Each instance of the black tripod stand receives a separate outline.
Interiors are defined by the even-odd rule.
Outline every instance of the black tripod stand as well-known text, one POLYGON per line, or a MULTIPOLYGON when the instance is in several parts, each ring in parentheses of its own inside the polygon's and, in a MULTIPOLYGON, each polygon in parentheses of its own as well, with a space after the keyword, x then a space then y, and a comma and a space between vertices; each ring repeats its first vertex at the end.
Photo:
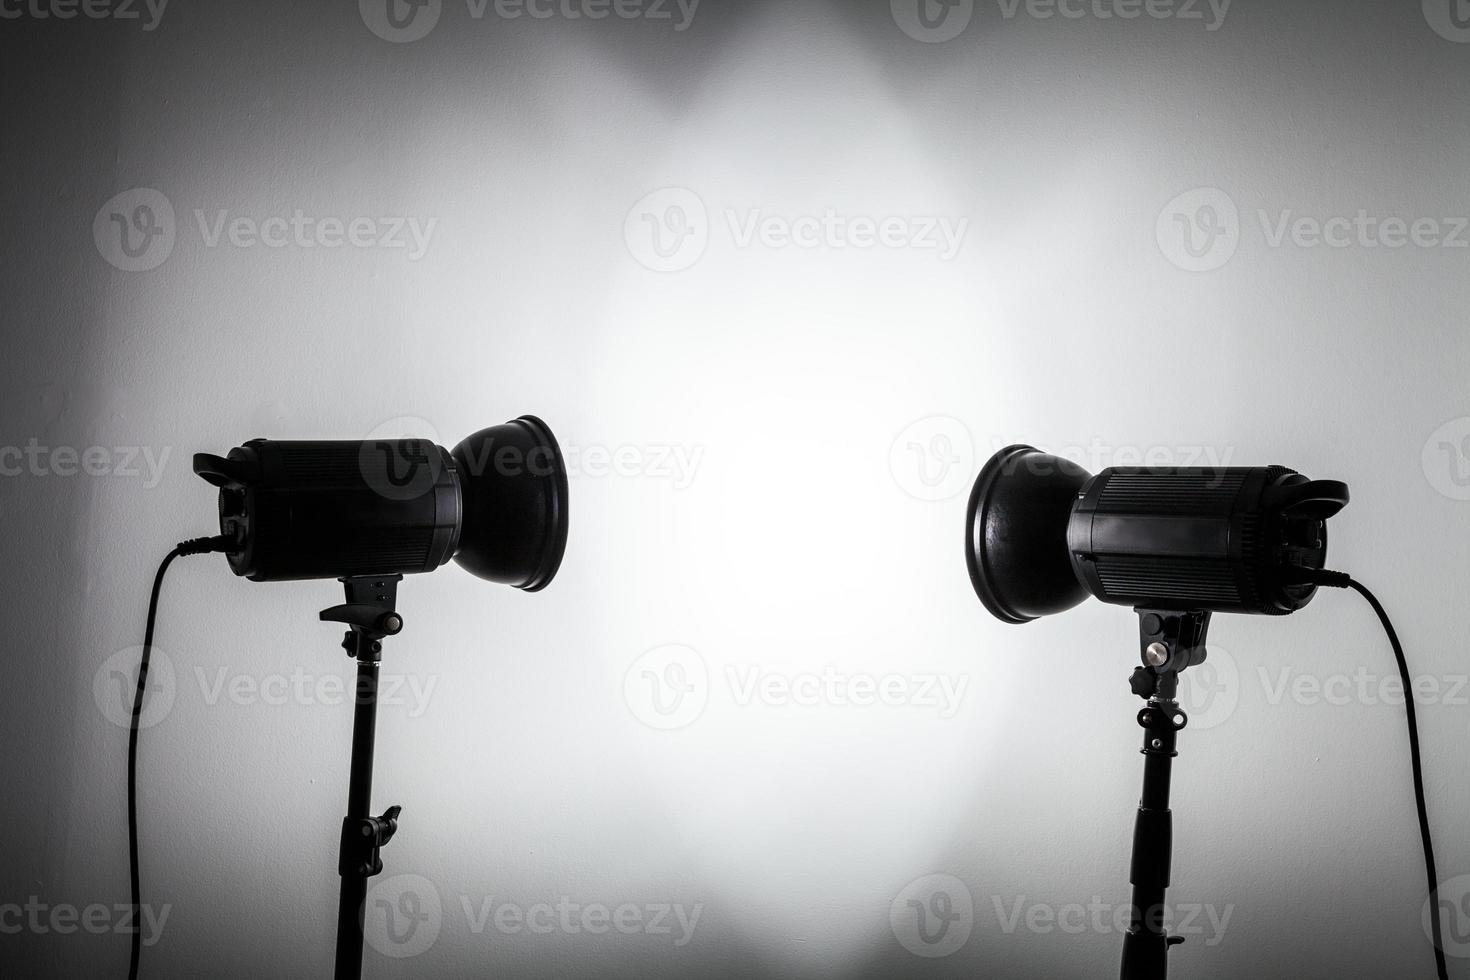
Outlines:
POLYGON ((1204 644, 1210 612, 1177 612, 1139 608, 1142 666, 1136 668, 1130 681, 1133 691, 1148 702, 1138 715, 1138 723, 1144 730, 1145 769, 1142 794, 1135 824, 1130 877, 1133 888, 1129 930, 1124 940, 1121 980, 1166 980, 1168 947, 1184 942, 1184 937, 1167 935, 1165 893, 1169 883, 1172 845, 1172 816, 1169 806, 1171 768, 1178 732, 1186 726, 1188 718, 1175 699, 1179 675, 1186 667, 1203 662, 1206 655, 1204 644))
POLYGON ((344 577, 347 603, 321 611, 320 620, 344 623, 350 627, 341 646, 358 662, 347 815, 342 826, 338 868, 341 884, 336 946, 335 980, 357 980, 361 975, 363 935, 363 910, 369 878, 383 871, 379 851, 395 835, 400 806, 392 806, 379 818, 370 815, 379 667, 383 638, 400 633, 404 623, 395 610, 396 590, 402 575, 344 577))

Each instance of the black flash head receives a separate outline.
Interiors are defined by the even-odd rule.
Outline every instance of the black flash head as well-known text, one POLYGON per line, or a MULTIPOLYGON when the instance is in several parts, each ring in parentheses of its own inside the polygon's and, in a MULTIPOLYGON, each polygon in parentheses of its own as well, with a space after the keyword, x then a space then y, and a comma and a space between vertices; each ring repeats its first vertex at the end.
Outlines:
POLYGON ((311 441, 252 440, 223 457, 196 453, 192 466, 198 475, 219 488, 220 532, 235 543, 227 556, 233 572, 258 582, 430 572, 452 559, 478 577, 531 592, 550 584, 561 563, 568 534, 567 474, 561 452, 550 429, 538 417, 526 416, 473 434, 451 451, 425 440, 311 441))
POLYGON ((990 612, 1005 622, 1019 624, 1073 607, 1090 595, 1106 602, 1139 607, 1284 615, 1306 606, 1316 592, 1309 573, 1325 567, 1327 538, 1325 522, 1349 501, 1348 487, 1339 481, 1314 481, 1286 467, 1214 468, 1109 467, 1094 477, 1076 463, 1019 444, 997 452, 983 468, 968 499, 966 558, 974 590, 990 612))

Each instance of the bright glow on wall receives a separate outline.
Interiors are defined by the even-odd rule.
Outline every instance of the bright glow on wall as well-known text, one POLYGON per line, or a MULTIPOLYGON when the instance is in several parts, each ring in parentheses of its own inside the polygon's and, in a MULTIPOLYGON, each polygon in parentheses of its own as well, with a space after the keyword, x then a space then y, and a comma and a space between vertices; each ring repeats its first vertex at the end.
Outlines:
MULTIPOLYGON (((1464 51, 1406 11, 1299 4, 1237 9, 1217 32, 1184 22, 1043 20, 976 4, 972 25, 943 44, 912 39, 885 3, 708 5, 685 33, 652 22, 477 21, 452 2, 423 39, 397 44, 372 34, 351 4, 178 11, 147 37, 87 36, 88 71, 48 73, 58 103, 31 100, 14 130, 42 161, 17 170, 14 328, 28 335, 0 376, 10 443, 167 449, 158 479, 0 479, 16 603, 27 611, 6 722, 30 847, 0 857, 9 895, 117 903, 125 894, 120 728, 98 707, 95 680, 141 639, 142 574, 160 548, 212 524, 214 495, 187 471, 188 455, 257 436, 359 438, 404 425, 446 439, 527 411, 546 418, 573 459, 571 540, 560 577, 546 593, 514 601, 455 570, 406 583, 385 669, 407 675, 401 702, 382 711, 375 801, 405 806, 389 869, 428 880, 441 903, 439 938, 406 965, 370 952, 370 972, 436 975, 1079 975, 1116 959, 1116 934, 1006 929, 998 911, 1125 899, 1128 837, 1139 777, 1130 615, 1096 605, 1018 630, 993 622, 971 593, 961 553, 965 489, 993 448, 1023 440, 1100 467, 1161 451, 1170 462, 1281 463, 1350 480, 1358 518, 1334 532, 1334 565, 1374 562, 1421 671, 1445 679, 1464 672, 1449 583, 1463 574, 1470 521, 1456 476, 1423 462, 1463 430, 1466 283, 1458 251, 1272 246, 1257 216, 1462 212, 1464 51), (487 900, 524 906, 572 902, 701 908, 692 936, 505 933, 479 917, 487 900), (221 213, 258 224, 300 211, 316 218, 418 218, 426 249, 243 246, 213 234, 221 213), (98 253, 92 227, 103 202, 144 186, 167 196, 178 222, 172 254, 151 272, 128 272, 98 253), (917 959, 891 921, 918 880, 953 875, 971 894, 974 930, 949 956, 917 959), (1190 256, 1164 239, 1181 193, 1220 191, 1241 221, 1233 251, 1190 256)), ((1224 943, 1186 947, 1191 976, 1353 975, 1370 955, 1409 961, 1424 950, 1396 708, 1300 702, 1279 673, 1392 672, 1362 609, 1326 598, 1269 630, 1242 616, 1212 627, 1216 660, 1176 767, 1178 898, 1236 909, 1224 943), (1373 879, 1371 901, 1343 885, 1373 879)), ((351 712, 320 700, 264 701, 259 685, 303 672, 312 684, 350 671, 316 610, 340 600, 331 584, 244 587, 219 564, 195 564, 169 583, 160 644, 175 668, 171 707, 143 743, 145 893, 177 911, 149 960, 155 975, 320 975, 328 963, 351 712)), ((54 947, 27 935, 25 950, 78 976, 114 968, 116 936, 54 947)), ((1426 769, 1448 774, 1456 715, 1425 711, 1426 769)), ((60 35, 16 59, 38 72, 72 41, 60 35)), ((1432 788, 1435 813, 1466 812, 1465 789, 1432 788)), ((1456 874, 1469 860, 1446 833, 1442 868, 1456 874)))

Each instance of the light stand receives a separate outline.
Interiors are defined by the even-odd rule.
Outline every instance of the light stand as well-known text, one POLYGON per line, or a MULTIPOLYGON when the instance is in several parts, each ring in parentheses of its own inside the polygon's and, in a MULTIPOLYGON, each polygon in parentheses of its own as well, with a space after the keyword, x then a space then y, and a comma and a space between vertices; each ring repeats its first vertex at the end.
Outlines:
POLYGON ((347 813, 342 826, 338 870, 341 880, 336 946, 335 980, 357 980, 361 977, 364 913, 368 879, 384 869, 379 852, 396 834, 400 806, 391 806, 381 817, 370 816, 379 668, 383 638, 400 633, 404 620, 395 612, 396 592, 401 575, 344 577, 347 603, 321 611, 320 620, 344 623, 350 627, 341 645, 358 662, 347 813))
POLYGON ((395 805, 378 817, 370 813, 379 669, 383 639, 401 632, 404 622, 395 609, 397 587, 404 574, 432 572, 452 560, 475 577, 532 593, 548 587, 561 565, 568 537, 568 482, 565 462, 551 429, 539 418, 529 415, 473 433, 452 450, 422 439, 316 440, 252 440, 220 456, 200 452, 193 459, 194 472, 217 488, 221 536, 203 542, 207 550, 224 551, 234 574, 258 582, 338 579, 345 586, 346 602, 322 611, 319 619, 349 626, 342 645, 357 665, 347 816, 342 825, 338 869, 341 880, 335 971, 336 980, 356 980, 361 973, 367 881, 382 871, 380 851, 395 835, 401 808, 395 805))
POLYGON ((1124 939, 1121 980, 1166 980, 1168 947, 1184 942, 1184 937, 1167 935, 1165 893, 1169 884, 1172 846, 1172 816, 1169 805, 1172 760, 1176 755, 1176 737, 1189 721, 1175 699, 1180 672, 1188 666, 1205 661, 1204 643, 1210 617, 1209 611, 1177 612, 1139 608, 1142 666, 1135 669, 1130 682, 1133 691, 1148 702, 1138 713, 1138 723, 1144 730, 1145 765, 1143 787, 1135 823, 1130 874, 1133 888, 1129 930, 1124 939))
MULTIPOLYGON (((1111 467, 1094 476, 1073 462, 1018 444, 996 452, 982 469, 971 492, 966 517, 965 558, 975 594, 996 619, 1018 625, 1070 609, 1089 597, 1134 608, 1139 616, 1142 663, 1131 679, 1132 690, 1147 702, 1137 718, 1144 731, 1145 779, 1136 821, 1130 875, 1133 899, 1121 967, 1122 980, 1165 980, 1168 948, 1183 939, 1166 933, 1164 894, 1169 884, 1172 837, 1169 791, 1177 734, 1189 721, 1175 699, 1180 671, 1205 660, 1205 636, 1212 611, 1285 616, 1308 605, 1319 586, 1356 589, 1372 606, 1387 631, 1406 690, 1411 680, 1402 647, 1381 603, 1349 575, 1326 569, 1327 522, 1349 502, 1348 487, 1339 481, 1312 480, 1286 467, 1111 467)), ((1415 796, 1430 896, 1439 888, 1425 802, 1413 699, 1405 701, 1415 796)), ((1439 977, 1446 977, 1438 914, 1428 917, 1439 977)))

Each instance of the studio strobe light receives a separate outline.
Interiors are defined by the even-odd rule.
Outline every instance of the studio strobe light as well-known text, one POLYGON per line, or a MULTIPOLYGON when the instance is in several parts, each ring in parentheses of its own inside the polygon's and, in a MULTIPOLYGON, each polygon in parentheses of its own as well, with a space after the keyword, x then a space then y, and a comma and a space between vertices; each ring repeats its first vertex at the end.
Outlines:
MULTIPOLYGON (((361 976, 363 909, 368 879, 383 869, 379 851, 396 833, 401 807, 394 806, 374 817, 370 807, 379 665, 383 640, 402 631, 405 622, 396 608, 397 587, 405 574, 431 572, 451 560, 483 579, 535 593, 549 584, 561 564, 568 533, 567 475, 562 455, 550 429, 536 417, 527 416, 471 435, 451 451, 424 440, 314 441, 253 440, 222 456, 196 454, 194 471, 219 489, 219 537, 184 542, 167 557, 155 580, 134 706, 129 755, 129 834, 134 906, 139 905, 135 782, 138 727, 160 585, 170 561, 182 554, 224 551, 235 574, 259 582, 336 578, 344 583, 347 602, 322 611, 319 618, 348 626, 343 646, 358 665, 347 816, 342 825, 338 865, 341 880, 335 975, 340 980, 361 976)), ((130 973, 136 976, 140 947, 134 934, 130 973)))
POLYGON ((966 557, 975 590, 988 609, 1005 622, 1022 623, 1073 607, 1090 595, 1109 603, 1187 610, 1286 614, 1306 606, 1316 590, 1307 576, 1325 566, 1327 521, 1349 501, 1345 483, 1312 480, 1284 467, 1143 469, 1113 467, 1093 477, 1075 463, 1020 445, 997 452, 982 470, 970 497, 966 557))
MULTIPOLYGON (((1348 503, 1348 489, 1342 482, 1314 480, 1281 466, 1242 468, 1110 468, 1094 476, 1072 462, 1019 444, 997 452, 981 471, 968 502, 965 556, 974 590, 989 612, 1006 623, 1021 624, 1074 607, 1088 596, 1135 608, 1139 618, 1139 665, 1130 680, 1132 690, 1147 702, 1137 716, 1144 733, 1145 776, 1133 841, 1131 925, 1124 941, 1121 975, 1125 980, 1161 980, 1166 976, 1168 948, 1184 939, 1166 934, 1164 898, 1169 881, 1172 840, 1169 782, 1178 733, 1189 721, 1175 699, 1180 672, 1207 659, 1206 634, 1213 611, 1285 616, 1308 605, 1320 585, 1354 588, 1367 597, 1388 630, 1406 690, 1411 690, 1401 646, 1377 598, 1347 576, 1325 570, 1328 520, 1348 503)), ((1407 699, 1414 781, 1431 896, 1437 886, 1422 789, 1412 697, 1407 699)), ((1439 976, 1445 977, 1437 915, 1432 917, 1439 976)))
POLYGON ((219 488, 220 533, 235 543, 227 558, 236 574, 258 581, 397 575, 432 571, 452 559, 479 577, 532 592, 544 588, 557 572, 567 537, 565 468, 553 434, 540 419, 529 416, 473 434, 451 451, 427 441, 410 439, 336 442, 255 440, 231 451, 226 458, 196 453, 194 472, 219 488))

